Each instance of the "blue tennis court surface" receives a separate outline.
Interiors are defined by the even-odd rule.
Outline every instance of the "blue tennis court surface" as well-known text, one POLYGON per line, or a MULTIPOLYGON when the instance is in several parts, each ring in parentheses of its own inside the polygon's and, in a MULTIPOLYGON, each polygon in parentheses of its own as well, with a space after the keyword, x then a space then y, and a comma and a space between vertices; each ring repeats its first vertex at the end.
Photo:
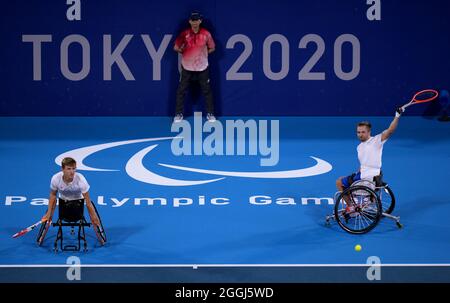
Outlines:
MULTIPOLYGON (((2 170, 0 186, 0 280, 25 282, 39 280, 39 273, 65 267, 68 256, 78 256, 93 281, 257 281, 364 281, 367 259, 372 256, 378 257, 388 273, 384 277, 393 281, 425 280, 429 277, 450 283, 450 223, 448 219, 450 211, 450 124, 420 117, 402 117, 397 131, 384 146, 383 157, 384 178, 394 191, 397 201, 394 214, 400 216, 404 229, 398 229, 392 220, 383 219, 373 231, 363 235, 350 235, 335 225, 325 227, 324 217, 332 212, 335 181, 339 176, 347 175, 358 169, 355 124, 367 117, 221 117, 220 121, 240 119, 279 120, 279 163, 274 166, 260 166, 261 155, 209 156, 205 155, 175 156, 171 150, 172 138, 178 134, 170 131, 171 119, 167 117, 121 117, 109 118, 87 117, 1 118, 0 123, 0 163, 2 170), (89 252, 52 252, 57 229, 51 227, 43 246, 38 247, 35 242, 37 230, 17 239, 10 238, 12 234, 40 219, 46 210, 51 176, 61 169, 54 160, 64 153, 92 146, 83 163, 85 167, 98 170, 79 169, 91 185, 90 194, 100 213, 108 236, 108 244, 100 248, 92 229, 87 229, 89 252), (289 171, 317 167, 318 163, 322 165, 317 173, 309 176, 285 178, 250 177, 239 173, 289 171), (152 176, 146 181, 136 179, 136 162, 152 176), (352 248, 359 243, 363 249, 358 253, 352 248), (192 181, 205 181, 204 184, 186 185, 192 181), (197 169, 189 171, 180 167, 197 169)), ((371 117, 373 135, 383 131, 391 121, 391 117, 371 117)))

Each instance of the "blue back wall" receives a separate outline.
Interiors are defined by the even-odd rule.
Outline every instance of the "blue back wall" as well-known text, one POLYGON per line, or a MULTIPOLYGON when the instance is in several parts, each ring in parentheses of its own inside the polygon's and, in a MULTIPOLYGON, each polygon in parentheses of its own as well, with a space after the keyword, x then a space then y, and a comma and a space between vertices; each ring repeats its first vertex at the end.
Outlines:
MULTIPOLYGON (((407 102, 416 90, 427 88, 445 89, 449 87, 450 58, 450 41, 449 2, 444 0, 381 0, 381 20, 369 21, 367 15, 368 5, 365 0, 270 1, 266 0, 211 0, 207 1, 185 0, 150 1, 146 0, 81 0, 81 21, 69 21, 65 12, 72 6, 61 0, 16 0, 3 3, 0 14, 1 64, 0 116, 161 116, 173 114, 178 77, 178 55, 171 49, 177 34, 188 25, 186 18, 191 10, 199 10, 205 17, 204 26, 212 32, 218 50, 210 55, 211 79, 218 115, 325 115, 340 116, 363 115, 392 115, 397 106, 407 102), (84 65, 89 61, 87 74, 80 80, 68 79, 61 70, 61 44, 69 35, 78 35, 87 40, 89 49, 85 49, 84 65), (111 67, 110 80, 104 74, 104 40, 111 36, 111 50, 115 49, 126 35, 133 35, 121 55, 134 80, 127 79, 116 63, 111 67), (32 43, 22 41, 30 35, 51 35, 51 42, 41 43, 41 73, 37 80, 32 43), (154 65, 141 35, 147 35, 157 50, 165 36, 170 42, 162 56, 160 67, 154 65), (302 38, 307 47, 299 48, 302 38), (345 42, 339 46, 338 41, 343 37, 345 42), (234 73, 232 68, 242 62, 234 73)), ((82 68, 82 48, 79 43, 73 43, 68 47, 67 58, 69 70, 76 75, 82 68)), ((187 112, 203 108, 203 98, 198 89, 194 88, 187 97, 187 112)), ((408 108, 409 114, 423 115, 428 107, 424 105, 408 108)))

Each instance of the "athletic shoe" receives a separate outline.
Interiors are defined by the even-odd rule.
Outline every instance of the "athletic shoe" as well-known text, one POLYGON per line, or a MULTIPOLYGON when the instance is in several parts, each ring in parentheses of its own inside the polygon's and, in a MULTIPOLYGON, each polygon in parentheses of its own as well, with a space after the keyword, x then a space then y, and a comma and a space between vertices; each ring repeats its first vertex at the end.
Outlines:
POLYGON ((183 115, 181 114, 177 114, 174 118, 173 122, 178 123, 176 122, 181 122, 183 119, 183 115))
POLYGON ((215 122, 216 120, 215 116, 213 114, 209 113, 207 115, 207 120, 210 122, 215 122))

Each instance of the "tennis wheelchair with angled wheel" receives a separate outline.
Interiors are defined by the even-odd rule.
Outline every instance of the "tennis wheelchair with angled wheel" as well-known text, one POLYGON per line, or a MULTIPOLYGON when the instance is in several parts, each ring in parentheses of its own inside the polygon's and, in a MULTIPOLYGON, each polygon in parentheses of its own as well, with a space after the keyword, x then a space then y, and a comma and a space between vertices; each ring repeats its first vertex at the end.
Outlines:
POLYGON ((342 229, 351 234, 364 234, 376 227, 380 220, 384 217, 394 220, 399 228, 403 227, 398 216, 393 216, 392 213, 395 207, 395 197, 393 192, 387 183, 383 182, 380 176, 376 176, 373 181, 367 180, 360 180, 356 181, 349 187, 343 191, 335 193, 334 206, 334 213, 330 215, 326 216, 326 224, 330 225, 331 221, 335 220, 342 229))
POLYGON ((59 211, 59 217, 56 223, 48 222, 42 225, 38 235, 37 242, 40 247, 44 240, 50 226, 58 227, 57 235, 54 244, 54 251, 58 252, 58 242, 61 251, 80 251, 81 247, 81 243, 83 243, 83 250, 87 252, 87 241, 85 231, 85 227, 93 227, 99 241, 102 246, 107 242, 106 235, 100 216, 94 203, 91 203, 93 209, 96 214, 100 224, 98 227, 92 223, 87 222, 84 215, 85 201, 84 199, 70 200, 64 200, 60 198, 58 199, 59 211), (63 227, 71 227, 70 235, 75 236, 75 228, 79 228, 76 237, 77 245, 63 245, 64 240, 63 237, 63 227))

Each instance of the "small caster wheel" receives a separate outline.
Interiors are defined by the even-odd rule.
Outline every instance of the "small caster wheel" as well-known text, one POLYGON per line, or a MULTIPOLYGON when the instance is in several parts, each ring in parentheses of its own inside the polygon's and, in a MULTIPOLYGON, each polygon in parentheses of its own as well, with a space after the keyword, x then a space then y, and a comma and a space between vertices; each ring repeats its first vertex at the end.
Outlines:
POLYGON ((396 222, 397 227, 401 229, 402 227, 403 229, 403 226, 400 222, 396 222))

